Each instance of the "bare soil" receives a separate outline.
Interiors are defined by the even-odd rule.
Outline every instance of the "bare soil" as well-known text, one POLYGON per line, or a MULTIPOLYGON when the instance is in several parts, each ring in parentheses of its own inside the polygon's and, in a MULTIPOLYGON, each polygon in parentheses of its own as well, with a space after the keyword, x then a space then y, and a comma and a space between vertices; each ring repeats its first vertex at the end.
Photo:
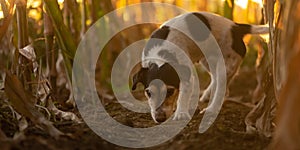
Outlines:
MULTIPOLYGON (((198 133, 198 128, 203 115, 199 114, 199 110, 197 110, 189 124, 175 137, 169 141, 160 145, 148 149, 159 149, 163 150, 167 149, 171 150, 176 149, 182 150, 205 149, 203 150, 217 149, 232 150, 237 149, 241 150, 246 149, 256 150, 265 149, 268 145, 271 139, 255 134, 246 134, 244 119, 251 108, 235 102, 225 101, 221 111, 217 119, 211 127, 203 134, 198 133)), ((28 149, 33 150, 37 149, 50 150, 62 149, 71 150, 76 149, 80 150, 113 149, 129 149, 112 144, 104 140, 91 131, 86 124, 75 124, 69 121, 59 121, 54 123, 55 126, 66 134, 71 134, 74 136, 64 136, 57 140, 53 139, 44 131, 32 125, 27 128, 25 132, 26 137, 24 139, 16 141, 10 140, 0 142, 0 149, 20 149, 24 150, 28 149)), ((110 111, 110 115, 123 124, 130 126, 146 127, 155 125, 149 114, 136 114, 127 110, 114 101, 106 103, 106 109, 110 111)), ((251 102, 251 94, 255 87, 256 86, 255 73, 254 69, 242 68, 230 88, 231 92, 230 97, 242 96, 242 102, 251 102)), ((0 118, 1 128, 8 137, 12 137, 17 130, 18 129, 16 120, 12 118, 11 111, 6 107, 2 107, 0 111, 0 118)), ((72 111, 79 115, 77 110, 75 109, 70 111, 72 111)))

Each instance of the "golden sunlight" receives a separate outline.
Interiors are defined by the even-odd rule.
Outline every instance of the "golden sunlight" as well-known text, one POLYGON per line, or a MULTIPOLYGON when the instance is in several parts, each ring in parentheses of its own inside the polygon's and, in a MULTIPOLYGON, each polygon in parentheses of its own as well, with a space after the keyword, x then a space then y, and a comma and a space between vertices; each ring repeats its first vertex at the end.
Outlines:
POLYGON ((27 2, 28 6, 31 6, 32 8, 36 8, 40 6, 42 2, 43 1, 37 0, 32 0, 27 2))
POLYGON ((37 20, 41 18, 41 14, 37 11, 39 10, 33 9, 29 11, 28 15, 29 17, 34 19, 37 20))
POLYGON ((243 9, 246 9, 248 4, 248 0, 235 0, 235 4, 243 9))
POLYGON ((3 11, 0 11, 0 19, 4 18, 4 16, 3 11))
POLYGON ((264 7, 263 6, 262 0, 251 0, 251 1, 256 3, 259 4, 260 7, 264 7))
POLYGON ((65 1, 63 0, 58 0, 58 3, 61 4, 65 1))

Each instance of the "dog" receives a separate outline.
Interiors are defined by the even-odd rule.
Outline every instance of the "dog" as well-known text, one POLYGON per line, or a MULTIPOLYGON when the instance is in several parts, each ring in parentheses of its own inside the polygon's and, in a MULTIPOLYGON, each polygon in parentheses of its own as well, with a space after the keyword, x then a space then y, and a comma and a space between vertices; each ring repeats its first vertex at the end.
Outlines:
MULTIPOLYGON (((144 86, 144 92, 149 104, 151 111, 151 115, 154 121, 158 123, 163 122, 175 111, 167 105, 174 105, 169 102, 162 102, 161 96, 162 98, 166 94, 166 99, 178 91, 178 99, 176 104, 176 108, 173 120, 190 119, 191 117, 189 113, 189 104, 192 91, 193 90, 189 85, 195 82, 190 69, 185 64, 180 61, 183 57, 176 53, 174 51, 171 43, 179 47, 189 58, 193 64, 200 63, 208 70, 209 66, 203 54, 195 42, 187 35, 172 26, 178 26, 190 31, 192 38, 203 42, 208 36, 208 32, 203 32, 203 36, 197 33, 202 33, 202 27, 195 26, 195 22, 192 18, 198 19, 214 37, 220 48, 225 61, 227 84, 228 85, 237 71, 246 53, 246 48, 243 39, 244 35, 249 34, 265 34, 269 32, 269 28, 264 25, 258 25, 240 24, 221 16, 212 13, 204 12, 190 12, 178 16, 169 20, 163 24, 156 30, 152 33, 142 52, 141 68, 133 75, 132 84, 132 90, 136 89, 138 83, 142 83, 144 86), (185 78, 180 79, 174 67, 180 68, 181 72, 185 74, 185 78), (163 82, 152 82, 157 79, 163 82), (193 30, 200 30, 195 33, 193 30)), ((205 101, 212 93, 213 95, 216 88, 216 79, 210 71, 211 81, 209 85, 204 91, 200 99, 201 102, 205 101)), ((211 103, 217 100, 213 99, 211 103)))

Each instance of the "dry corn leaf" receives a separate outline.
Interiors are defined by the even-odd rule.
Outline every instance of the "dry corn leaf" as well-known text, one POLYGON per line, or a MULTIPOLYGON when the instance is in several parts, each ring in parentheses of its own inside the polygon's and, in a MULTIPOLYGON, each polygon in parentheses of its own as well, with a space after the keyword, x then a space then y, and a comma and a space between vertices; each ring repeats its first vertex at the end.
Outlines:
POLYGON ((65 120, 69 120, 73 121, 77 123, 82 123, 82 122, 74 113, 70 112, 66 112, 58 109, 53 103, 51 99, 49 99, 49 100, 48 104, 49 103, 47 108, 57 116, 60 118, 64 119, 65 120))
POLYGON ((36 54, 34 50, 34 47, 31 45, 26 45, 28 46, 23 47, 25 48, 19 49, 19 53, 27 59, 32 62, 34 72, 36 72, 38 68, 38 65, 36 61, 36 54))
POLYGON ((21 49, 19 49, 19 53, 23 56, 27 58, 28 60, 35 61, 36 59, 36 55, 34 49, 32 45, 27 45, 27 46, 21 49))
POLYGON ((6 73, 5 84, 5 92, 15 110, 19 113, 30 119, 35 124, 40 126, 45 130, 53 137, 57 139, 57 138, 64 133, 61 132, 52 125, 50 121, 46 120, 44 116, 39 112, 38 112, 34 106, 35 105, 32 96, 30 96, 24 88, 21 82, 16 75, 14 75, 7 71, 6 73))

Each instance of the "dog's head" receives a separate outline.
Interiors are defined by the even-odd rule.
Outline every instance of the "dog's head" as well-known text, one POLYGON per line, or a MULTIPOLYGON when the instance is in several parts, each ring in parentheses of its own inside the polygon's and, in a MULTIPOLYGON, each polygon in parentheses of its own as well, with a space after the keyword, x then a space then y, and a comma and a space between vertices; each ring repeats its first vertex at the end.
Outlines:
POLYGON ((178 93, 179 95, 179 87, 181 80, 189 80, 190 75, 191 73, 189 69, 185 64, 180 62, 181 58, 183 52, 178 48, 178 45, 183 45, 180 43, 185 42, 185 38, 184 34, 177 35, 178 31, 166 25, 164 25, 153 32, 150 38, 146 44, 143 50, 141 66, 142 66, 133 77, 132 90, 135 90, 138 83, 144 84, 144 93, 148 100, 149 105, 151 110, 151 116, 155 122, 162 122, 171 116, 175 109, 178 93), (172 39, 174 36, 178 37, 176 42, 172 39))
POLYGON ((141 68, 133 77, 132 91, 136 89, 138 83, 144 84, 144 93, 148 101, 151 111, 151 116, 155 122, 162 122, 171 116, 174 110, 176 103, 176 97, 178 94, 179 83, 180 81, 178 75, 175 70, 170 64, 166 63, 159 67, 156 63, 151 63, 148 68, 141 68))

